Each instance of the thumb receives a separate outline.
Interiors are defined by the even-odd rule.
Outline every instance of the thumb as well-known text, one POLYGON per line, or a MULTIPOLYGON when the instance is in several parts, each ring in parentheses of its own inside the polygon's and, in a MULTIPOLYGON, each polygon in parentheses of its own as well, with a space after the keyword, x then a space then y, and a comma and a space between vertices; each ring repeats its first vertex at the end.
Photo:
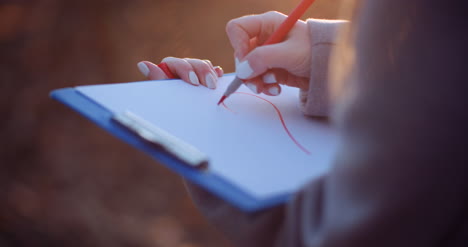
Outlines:
POLYGON ((278 68, 288 70, 293 60, 291 56, 291 49, 288 48, 286 42, 281 43, 257 47, 246 56, 243 59, 236 68, 236 72, 237 76, 241 79, 250 79, 258 76, 264 73, 269 69, 278 68))

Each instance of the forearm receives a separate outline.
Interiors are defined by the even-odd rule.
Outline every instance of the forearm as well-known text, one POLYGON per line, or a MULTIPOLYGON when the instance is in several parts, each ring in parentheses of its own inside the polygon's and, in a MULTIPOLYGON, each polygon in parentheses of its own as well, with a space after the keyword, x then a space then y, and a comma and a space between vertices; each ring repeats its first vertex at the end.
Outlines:
POLYGON ((233 206, 200 187, 189 182, 185 182, 190 195, 198 208, 203 214, 213 225, 217 227, 237 246, 248 247, 269 246, 273 246, 277 239, 279 228, 283 225, 284 213, 284 205, 280 205, 276 207, 263 211, 252 213, 246 213, 233 206))

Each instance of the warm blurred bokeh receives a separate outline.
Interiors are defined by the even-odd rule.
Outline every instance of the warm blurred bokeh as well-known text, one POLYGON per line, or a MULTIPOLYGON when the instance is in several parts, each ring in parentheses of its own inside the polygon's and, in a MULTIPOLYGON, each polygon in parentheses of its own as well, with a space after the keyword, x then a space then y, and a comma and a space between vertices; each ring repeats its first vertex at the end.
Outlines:
MULTIPOLYGON (((227 72, 233 71, 232 51, 224 32, 225 23, 231 19, 243 15, 275 10, 287 13, 299 0, 242 0, 230 1, 216 0, 11 0, 0 0, 0 130, 0 246, 174 246, 183 247, 206 246, 230 246, 221 233, 208 225, 197 211, 185 191, 181 178, 138 151, 119 141, 67 108, 47 97, 52 89, 78 85, 143 80, 136 67, 137 61, 148 60, 157 62, 165 56, 192 57, 211 59, 214 64, 223 66, 227 72)), ((308 13, 308 17, 333 18, 337 16, 339 0, 319 0, 308 13)))

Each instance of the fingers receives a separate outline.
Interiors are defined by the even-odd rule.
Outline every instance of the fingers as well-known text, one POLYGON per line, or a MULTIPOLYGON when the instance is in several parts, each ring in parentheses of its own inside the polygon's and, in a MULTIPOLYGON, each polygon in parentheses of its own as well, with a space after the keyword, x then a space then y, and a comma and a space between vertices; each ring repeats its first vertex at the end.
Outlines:
POLYGON ((280 94, 281 92, 281 88, 279 84, 277 83, 273 84, 264 84, 263 91, 264 94, 271 96, 276 96, 280 94))
POLYGON ((211 89, 215 89, 217 85, 217 71, 216 73, 211 63, 212 62, 208 62, 205 60, 193 59, 183 59, 186 61, 190 64, 195 72, 197 77, 198 77, 201 84, 211 89))
POLYGON ((291 48, 288 43, 280 43, 276 44, 258 47, 248 54, 244 59, 244 61, 240 62, 236 70, 236 74, 242 79, 247 79, 258 76, 264 74, 268 70, 272 68, 279 68, 289 70, 291 65, 295 63, 291 58, 291 48))
MULTIPOLYGON (((286 78, 276 78, 276 81, 282 84, 293 85, 299 84, 303 87, 302 78, 310 77, 310 49, 309 30, 306 23, 298 20, 284 41, 276 44, 261 46, 283 22, 286 16, 277 12, 269 12, 261 15, 246 16, 230 21, 226 27, 226 30, 234 50, 234 54, 236 59, 236 72, 237 76, 245 81, 250 81, 257 82, 256 77, 265 76, 265 73, 274 69, 281 69, 288 72, 277 74, 275 71, 274 75, 285 77, 286 78)), ((268 88, 272 90, 271 94, 276 93, 274 88, 279 89, 279 87, 266 87, 261 84, 257 84, 258 88, 268 88)), ((271 73, 267 79, 263 78, 263 82, 274 81, 271 73)))
POLYGON ((271 34, 282 22, 287 17, 279 12, 272 12, 274 11, 263 14, 246 16, 231 20, 226 26, 226 32, 233 48, 235 51, 235 55, 238 59, 242 59, 246 55, 253 49, 251 41, 254 38, 256 44, 263 44, 271 34))
POLYGON ((184 81, 196 86, 200 85, 200 81, 199 78, 194 70, 194 69, 190 63, 184 59, 177 58, 173 57, 167 57, 162 60, 162 62, 166 63, 171 71, 172 72, 178 76, 184 81))
MULTIPOLYGON (((162 62, 166 63, 171 73, 185 81, 195 86, 202 85, 214 90, 217 85, 217 78, 223 76, 224 72, 220 66, 213 67, 212 63, 208 60, 204 60, 187 58, 184 59, 172 57, 167 57, 162 60, 162 62)), ((142 74, 152 80, 168 79, 168 78, 164 71, 156 65, 148 61, 138 62, 138 67, 142 74)))
POLYGON ((214 68, 216 72, 218 77, 222 77, 224 73, 223 69, 221 69, 223 68, 219 66, 215 66, 214 68))
POLYGON ((281 88, 279 83, 269 80, 269 82, 265 82, 261 77, 257 77, 252 79, 251 79, 244 82, 245 86, 250 89, 253 93, 257 94, 261 94, 262 93, 271 96, 276 96, 280 94, 281 92, 281 88))
POLYGON ((280 83, 263 83, 261 80, 255 79, 244 82, 245 86, 250 89, 253 93, 257 94, 261 94, 261 93, 265 94, 269 96, 276 96, 280 94, 281 92, 281 88, 279 84, 280 83))
MULTIPOLYGON (((182 77, 183 74, 188 74, 189 80, 193 80, 190 77, 190 72, 194 72, 198 80, 199 84, 204 85, 209 88, 215 88, 217 82, 216 77, 222 76, 224 72, 220 66, 213 67, 211 63, 207 60, 171 58, 168 58, 163 60, 168 66, 171 72, 176 75, 182 77), (186 66, 188 62, 190 67, 186 66), (175 69, 176 66, 180 69, 175 69)), ((285 76, 288 72, 279 70, 272 70, 262 76, 248 81, 245 84, 250 90, 256 94, 263 93, 270 96, 275 96, 280 94, 281 88, 278 82, 284 80, 285 76)), ((141 61, 138 65, 139 70, 147 77, 152 80, 169 79, 162 69, 155 64, 147 61, 141 61)), ((195 85, 196 84, 190 82, 188 82, 195 85)))
POLYGON ((263 91, 263 82, 258 78, 253 78, 253 79, 246 81, 244 81, 244 85, 252 91, 253 93, 258 94, 262 93, 263 91))
POLYGON ((270 96, 278 96, 281 92, 281 85, 296 87, 307 91, 309 86, 309 78, 296 76, 283 69, 271 69, 262 75, 251 79, 245 80, 246 86, 253 92, 258 94, 263 93, 270 96))
POLYGON ((142 74, 151 80, 157 80, 168 79, 167 75, 166 75, 162 69, 161 69, 156 65, 150 62, 146 61, 142 61, 137 64, 138 68, 142 74))

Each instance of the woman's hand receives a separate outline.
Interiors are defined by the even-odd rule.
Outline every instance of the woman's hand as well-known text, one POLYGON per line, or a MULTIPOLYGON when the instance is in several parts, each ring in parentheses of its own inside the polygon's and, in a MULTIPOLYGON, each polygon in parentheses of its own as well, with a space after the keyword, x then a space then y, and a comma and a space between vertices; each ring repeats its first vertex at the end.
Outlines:
MULTIPOLYGON (((223 76, 223 69, 218 66, 213 66, 209 60, 204 60, 188 58, 183 58, 167 57, 160 61, 167 64, 172 73, 186 82, 196 86, 202 85, 214 90, 217 85, 217 78, 223 76)), ((155 80, 168 79, 168 76, 163 71, 163 70, 153 63, 146 61, 138 62, 138 68, 148 79, 155 80)))
MULTIPOLYGON (((261 46, 272 34, 287 17, 279 12, 267 12, 266 14, 246 16, 231 20, 226 27, 226 31, 233 47, 236 60, 236 75, 245 81, 246 86, 256 93, 262 93, 272 96, 278 95, 281 91, 280 83, 282 84, 307 90, 309 86, 311 47, 309 36, 309 30, 306 23, 302 21, 297 22, 284 41, 276 44, 261 46)), ((218 66, 214 67, 209 60, 186 58, 167 57, 160 61, 167 64, 171 72, 185 81, 195 86, 202 85, 212 89, 216 88, 217 78, 223 76, 223 69, 218 66)), ((155 80, 168 78, 159 66, 147 61, 138 63, 139 70, 150 79, 155 80)))
POLYGON ((296 87, 307 90, 309 85, 311 48, 309 36, 309 30, 306 23, 302 21, 297 22, 284 41, 276 44, 261 46, 272 34, 286 18, 286 15, 276 12, 269 12, 259 15, 244 16, 230 21, 227 25, 226 30, 231 43, 234 49, 234 53, 236 60, 236 72, 238 77, 244 80, 247 86, 255 93, 264 93, 270 95, 278 95, 280 92, 280 84, 296 87))

